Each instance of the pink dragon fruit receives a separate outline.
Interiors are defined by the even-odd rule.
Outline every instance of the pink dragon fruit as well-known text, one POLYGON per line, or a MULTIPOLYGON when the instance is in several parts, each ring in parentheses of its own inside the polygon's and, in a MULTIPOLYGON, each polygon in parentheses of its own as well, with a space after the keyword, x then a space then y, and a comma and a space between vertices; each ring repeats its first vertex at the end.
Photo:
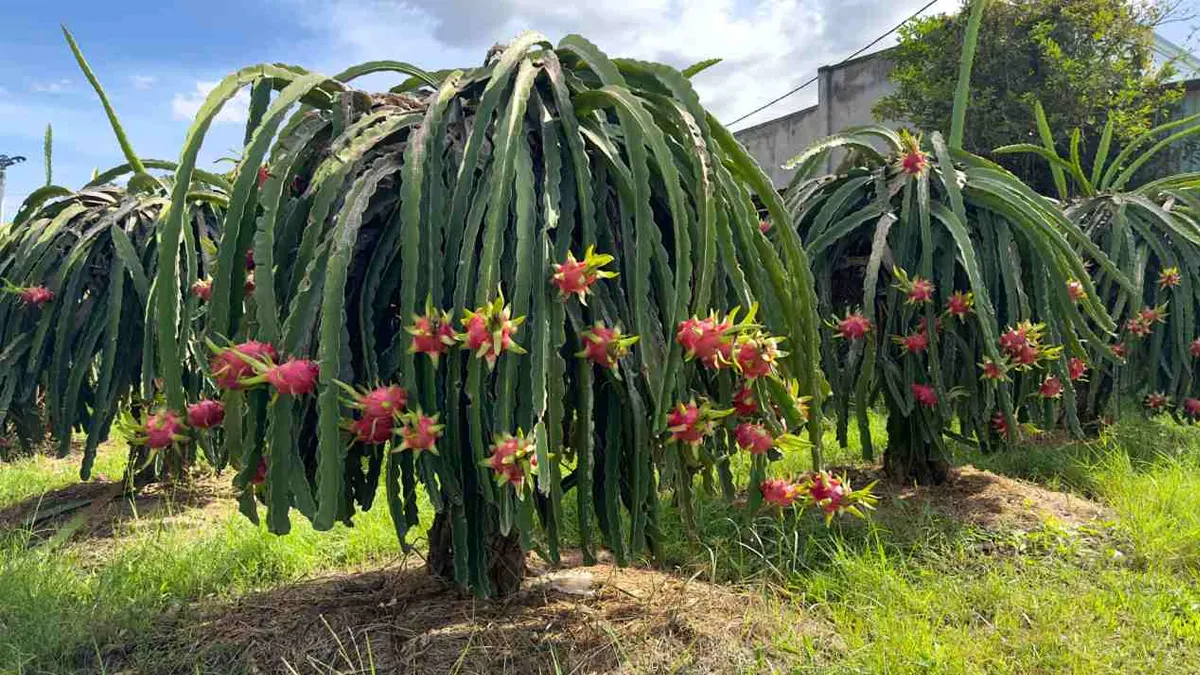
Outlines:
POLYGON ((1158 278, 1158 282, 1160 289, 1174 288, 1180 285, 1181 281, 1181 274, 1179 268, 1172 266, 1162 270, 1158 278))
POLYGON ((1056 376, 1048 376, 1039 387, 1038 394, 1044 399, 1056 399, 1060 397, 1063 391, 1064 387, 1060 379, 1056 376))
POLYGON ((211 300, 212 292, 212 280, 208 278, 200 279, 193 283, 191 287, 191 291, 194 296, 203 301, 207 302, 211 300))
POLYGON ((929 342, 929 336, 925 331, 915 333, 903 336, 897 336, 892 339, 899 344, 905 353, 911 355, 915 355, 923 353, 928 350, 929 342))
POLYGON ((735 346, 734 362, 745 378, 751 380, 771 374, 775 369, 778 359, 786 355, 777 348, 780 338, 769 337, 757 331, 755 334, 739 338, 735 346))
POLYGON ((494 301, 473 311, 466 311, 462 320, 464 331, 456 336, 470 351, 487 362, 489 369, 493 368, 500 355, 506 351, 522 355, 526 351, 518 345, 513 338, 526 317, 511 318, 511 308, 504 305, 503 295, 494 301))
POLYGON ((1009 427, 1007 419, 1003 413, 997 410, 991 417, 990 422, 991 429, 1000 436, 1007 437, 1009 431, 1009 427))
POLYGON ((451 316, 445 312, 440 313, 428 307, 425 316, 414 316, 413 324, 406 329, 412 337, 409 352, 428 355, 435 367, 438 363, 440 356, 456 343, 451 316))
POLYGON ((445 426, 438 423, 437 416, 430 417, 416 412, 401 428, 400 432, 402 439, 401 449, 409 449, 415 452, 428 451, 436 453, 436 443, 441 437, 445 426))
POLYGON ((177 441, 186 439, 182 435, 185 428, 179 415, 173 411, 167 410, 162 410, 149 416, 143 428, 146 439, 145 445, 156 450, 168 447, 177 441))
POLYGON ((255 370, 252 361, 269 365, 279 359, 274 347, 268 343, 249 340, 249 341, 218 351, 210 361, 210 371, 218 387, 224 389, 241 389, 244 381, 254 376, 255 370))
POLYGON ((408 402, 408 394, 402 387, 395 385, 381 386, 360 395, 355 404, 361 409, 364 417, 376 418, 397 416, 403 412, 408 402))
POLYGON ((677 329, 676 340, 684 349, 686 359, 698 359, 709 369, 719 369, 732 363, 733 339, 730 333, 733 329, 732 317, 720 320, 715 313, 704 319, 690 318, 680 323, 677 329))
POLYGON ((1189 344, 1188 349, 1190 355, 1194 358, 1200 358, 1200 338, 1196 338, 1189 344))
POLYGON ((982 379, 997 382, 1007 379, 1004 366, 989 359, 986 359, 980 366, 983 372, 982 379))
POLYGON ((910 386, 915 401, 920 405, 929 408, 937 407, 939 399, 936 390, 931 386, 913 383, 910 386))
POLYGON ((1087 364, 1082 358, 1076 357, 1072 357, 1068 362, 1068 376, 1071 381, 1079 381, 1085 378, 1089 369, 1087 364))
POLYGON ((523 485, 525 478, 525 472, 522 466, 522 462, 528 462, 532 471, 537 469, 535 447, 533 441, 521 435, 514 436, 506 434, 497 438, 492 447, 492 451, 487 463, 495 473, 499 482, 506 482, 519 489, 523 485))
POLYGON ((187 422, 191 427, 206 429, 220 425, 223 421, 225 412, 223 404, 219 401, 206 399, 190 405, 187 411, 187 422))
POLYGON ((1183 403, 1185 413, 1194 420, 1200 420, 1200 399, 1192 398, 1186 398, 1183 403))
POLYGON ((593 246, 588 248, 582 260, 576 260, 572 253, 568 252, 566 261, 554 264, 550 282, 559 289, 559 297, 564 300, 576 294, 582 303, 586 305, 586 297, 592 285, 602 278, 616 278, 617 273, 601 269, 614 260, 613 256, 606 254, 596 254, 593 246))
POLYGON ((41 285, 19 289, 18 294, 22 302, 27 305, 39 308, 53 300, 55 296, 54 292, 41 285))
POLYGON ((1074 302, 1079 302, 1086 298, 1087 296, 1084 286, 1080 281, 1073 279, 1067 282, 1067 289, 1069 298, 1074 302))
POLYGON ((744 417, 748 417, 757 413, 759 409, 758 402, 752 387, 749 383, 744 383, 740 389, 733 394, 732 401, 733 408, 737 415, 744 417))
POLYGON ((764 454, 774 446, 774 439, 766 428, 761 425, 743 422, 736 428, 735 437, 737 445, 744 450, 748 450, 751 454, 758 455, 764 454))
POLYGON ((369 445, 383 444, 392 438, 394 427, 394 418, 390 416, 369 417, 365 415, 351 422, 351 432, 357 442, 369 445))
POLYGON ((785 508, 793 505, 798 495, 797 487, 789 481, 782 479, 766 479, 760 485, 760 491, 763 497, 764 501, 776 507, 785 508))
POLYGON ((837 325, 838 334, 842 338, 850 340, 856 340, 863 339, 872 328, 871 322, 864 316, 860 313, 856 312, 848 315, 839 321, 837 325))
POLYGON ((1160 392, 1148 394, 1145 399, 1145 407, 1152 412, 1157 412, 1162 410, 1168 405, 1169 401, 1167 396, 1160 392))
POLYGON ((959 291, 955 291, 950 297, 947 303, 947 312, 952 316, 963 319, 972 311, 973 305, 973 294, 959 291))
POLYGON ((275 388, 280 394, 297 395, 302 395, 310 393, 316 389, 319 372, 319 367, 316 362, 305 359, 291 359, 279 365, 270 367, 262 377, 275 388))
POLYGON ((260 485, 264 483, 267 477, 269 465, 266 457, 260 457, 255 474, 250 481, 252 485, 260 485))
POLYGON ((638 336, 623 336, 619 327, 613 328, 608 328, 598 321, 592 328, 583 332, 580 336, 580 340, 583 345, 583 349, 574 355, 578 357, 585 358, 602 367, 616 371, 619 360, 629 355, 630 347, 638 341, 638 336))

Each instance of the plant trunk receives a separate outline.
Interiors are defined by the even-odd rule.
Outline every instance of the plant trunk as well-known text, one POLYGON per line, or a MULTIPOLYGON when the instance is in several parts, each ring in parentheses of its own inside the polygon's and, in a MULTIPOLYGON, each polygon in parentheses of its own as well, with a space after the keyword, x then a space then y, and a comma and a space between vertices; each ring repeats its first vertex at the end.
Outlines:
POLYGON ((884 454, 884 470, 894 480, 904 483, 915 483, 923 485, 936 485, 945 482, 948 477, 950 466, 938 448, 923 438, 917 418, 902 415, 897 411, 890 411, 887 422, 888 444, 884 454))
MULTIPOLYGON (((525 553, 521 545, 519 533, 514 530, 507 536, 494 531, 487 536, 487 553, 486 570, 491 596, 504 597, 515 593, 519 588, 525 573, 525 553)), ((453 525, 448 513, 444 511, 436 514, 428 534, 429 546, 427 565, 430 574, 451 583, 455 583, 454 570, 453 525)))

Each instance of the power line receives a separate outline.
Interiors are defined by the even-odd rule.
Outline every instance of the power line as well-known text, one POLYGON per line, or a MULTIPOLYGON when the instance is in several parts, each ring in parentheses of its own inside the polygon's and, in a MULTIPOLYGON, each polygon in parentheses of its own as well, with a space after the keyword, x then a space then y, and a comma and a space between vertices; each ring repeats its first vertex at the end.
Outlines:
MULTIPOLYGON (((931 0, 922 7, 886 32, 834 65, 841 65, 863 53, 893 33, 909 21, 918 16, 935 4, 939 0, 931 0)), ((819 79, 819 74, 802 84, 731 122, 727 126, 732 126, 760 112, 811 85, 819 79)))

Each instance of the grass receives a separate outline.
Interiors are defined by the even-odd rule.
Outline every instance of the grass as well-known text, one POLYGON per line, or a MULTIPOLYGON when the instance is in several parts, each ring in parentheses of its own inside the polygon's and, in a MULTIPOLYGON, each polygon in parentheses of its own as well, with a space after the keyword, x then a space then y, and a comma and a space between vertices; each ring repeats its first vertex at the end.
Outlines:
MULTIPOLYGON (((1112 523, 1078 531, 1052 524, 1032 532, 985 532, 922 508, 883 509, 868 522, 844 521, 827 531, 815 514, 747 523, 736 509, 714 500, 697 501, 698 541, 690 538, 671 508, 665 514, 666 563, 717 581, 744 584, 773 596, 782 616, 802 616, 828 626, 824 634, 796 632, 774 636, 772 647, 789 655, 793 673, 1174 673, 1194 671, 1200 653, 1200 431, 1132 420, 1120 423, 1096 442, 1029 446, 998 456, 961 455, 958 460, 1090 496, 1112 509, 1112 523)), ((165 521, 132 530, 97 553, 88 543, 29 547, 24 535, 8 536, 0 550, 0 672, 64 672, 95 667, 97 654, 137 641, 164 615, 197 600, 228 599, 331 571, 379 566, 400 556, 385 509, 375 509, 359 518, 354 526, 317 534, 298 516, 291 536, 275 538, 229 510, 199 528, 165 521)), ((0 508, 72 481, 72 462, 31 457, 0 469, 0 508)), ((102 471, 117 474, 123 457, 101 454, 102 471)), ((858 452, 829 449, 835 460, 850 461, 858 452)), ((804 459, 795 459, 789 471, 805 469, 804 459)), ((153 653, 133 653, 132 660, 155 658, 153 653)))

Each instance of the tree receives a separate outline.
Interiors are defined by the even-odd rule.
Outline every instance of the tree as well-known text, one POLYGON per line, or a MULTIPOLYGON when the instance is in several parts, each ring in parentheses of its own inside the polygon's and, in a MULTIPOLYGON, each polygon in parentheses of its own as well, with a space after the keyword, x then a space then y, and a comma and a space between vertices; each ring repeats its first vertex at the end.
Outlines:
MULTIPOLYGON (((1152 57, 1153 27, 1172 16, 1174 5, 1156 0, 996 0, 988 5, 983 20, 983 36, 974 64, 963 149, 998 161, 1039 191, 1049 195, 1054 187, 1045 165, 1030 157, 993 157, 992 149, 1014 142, 1040 142, 1032 108, 1036 100, 1044 105, 1051 138, 1066 139, 1074 128, 1082 129, 1085 148, 1094 148, 1108 117, 1113 118, 1115 140, 1121 144, 1148 130, 1181 96, 1181 89, 1166 84, 1172 67, 1155 67, 1152 57)), ((921 129, 949 129, 959 65, 959 54, 967 19, 964 13, 920 18, 902 27, 891 78, 899 88, 876 105, 874 112, 878 119, 907 120, 921 129)), ((1058 149, 1066 157, 1068 145, 1058 149)))

